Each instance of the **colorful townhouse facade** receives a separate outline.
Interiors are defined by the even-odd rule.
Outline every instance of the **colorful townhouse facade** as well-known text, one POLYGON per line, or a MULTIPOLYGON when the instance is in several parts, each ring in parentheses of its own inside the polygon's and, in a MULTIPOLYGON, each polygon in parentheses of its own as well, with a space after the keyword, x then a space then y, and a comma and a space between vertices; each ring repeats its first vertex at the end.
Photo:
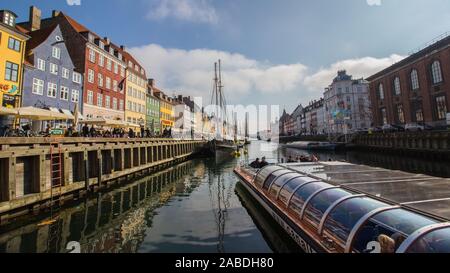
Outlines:
POLYGON ((159 135, 161 132, 160 109, 160 102, 158 98, 154 95, 154 90, 153 92, 152 85, 153 79, 149 79, 147 84, 147 88, 146 115, 146 125, 154 135, 159 135))
MULTIPOLYGON (((70 115, 74 115, 76 110, 78 113, 78 117, 82 118, 83 78, 81 74, 75 71, 75 67, 62 37, 62 33, 58 24, 44 29, 40 29, 39 25, 35 25, 32 32, 26 33, 31 37, 27 43, 24 69, 23 92, 22 106, 29 106, 46 109, 63 113, 70 115)), ((41 129, 45 127, 41 123, 41 129)))
MULTIPOLYGON (((123 57, 121 48, 111 42, 109 38, 105 37, 103 38, 65 14, 58 11, 53 11, 51 17, 42 20, 35 10, 35 14, 31 14, 29 22, 20 23, 20 26, 30 31, 33 25, 36 25, 36 21, 40 21, 41 27, 43 29, 59 25, 63 39, 75 67, 75 72, 81 74, 83 85, 82 100, 83 98, 83 114, 85 118, 101 118, 119 120, 124 120, 125 92, 123 88, 119 88, 119 83, 125 79, 125 74, 126 64, 123 57)), ((29 13, 33 13, 33 6, 29 13)))
POLYGON ((125 111, 125 121, 142 126, 146 126, 146 122, 147 92, 147 80, 146 73, 143 67, 134 59, 132 55, 125 51, 123 51, 124 60, 127 65, 126 72, 125 88, 126 92, 125 97, 126 104, 125 111))
POLYGON ((151 87, 153 91, 153 94, 158 98, 160 105, 160 115, 161 131, 174 127, 175 116, 174 109, 174 103, 171 97, 167 96, 164 92, 157 88, 154 79, 151 83, 151 87))
MULTIPOLYGON (((21 101, 23 86, 23 66, 25 54, 25 48, 26 42, 29 38, 16 23, 17 16, 14 12, 7 10, 1 10, 0 13, 0 107, 16 108, 21 105, 21 101)), ((4 117, 0 119, 2 125, 9 121, 4 117)))

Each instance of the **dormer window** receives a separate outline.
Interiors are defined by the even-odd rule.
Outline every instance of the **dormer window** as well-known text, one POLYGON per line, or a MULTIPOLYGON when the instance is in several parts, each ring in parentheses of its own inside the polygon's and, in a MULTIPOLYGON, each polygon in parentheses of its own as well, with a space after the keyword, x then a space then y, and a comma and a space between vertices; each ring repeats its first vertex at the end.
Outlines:
POLYGON ((104 43, 101 41, 99 41, 99 46, 103 51, 104 49, 104 43))
POLYGON ((89 42, 94 43, 95 38, 94 37, 91 33, 88 33, 88 38, 89 42))
POLYGON ((113 55, 114 55, 114 50, 111 46, 109 49, 109 53, 113 55))
POLYGON ((7 11, 3 11, 3 23, 8 25, 12 27, 14 27, 15 26, 15 22, 16 16, 10 12, 7 11))

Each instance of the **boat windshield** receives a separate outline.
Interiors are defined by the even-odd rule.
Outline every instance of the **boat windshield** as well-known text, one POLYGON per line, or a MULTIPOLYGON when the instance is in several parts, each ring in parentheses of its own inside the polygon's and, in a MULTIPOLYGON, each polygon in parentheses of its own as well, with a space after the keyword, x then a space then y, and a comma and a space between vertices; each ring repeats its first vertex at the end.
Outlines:
POLYGON ((352 250, 356 252, 383 253, 394 253, 405 239, 415 231, 423 227, 438 223, 436 220, 399 208, 383 212, 376 215, 363 224, 357 233, 353 242, 352 250))
POLYGON ((265 167, 259 171, 255 179, 255 183, 260 187, 262 187, 264 182, 267 178, 269 175, 278 170, 285 170, 285 168, 278 166, 271 165, 266 167, 265 167))
POLYGON ((345 190, 336 188, 331 189, 327 190, 320 193, 311 200, 306 208, 305 217, 316 227, 318 227, 323 216, 326 210, 336 201, 344 197, 353 195, 351 193, 345 190))
POLYGON ((300 216, 303 206, 306 200, 315 192, 320 189, 331 187, 331 185, 327 183, 322 182, 318 182, 316 183, 310 183, 296 190, 289 204, 289 209, 290 209, 300 216))
POLYGON ((425 235, 421 238, 415 241, 411 247, 410 246, 406 253, 450 253, 450 228, 445 228, 433 231, 425 235))
POLYGON ((363 216, 372 211, 378 208, 384 207, 388 207, 389 205, 367 197, 359 197, 344 201, 331 211, 326 220, 324 226, 324 231, 330 236, 334 237, 340 245, 345 245, 351 231, 356 224, 363 216))

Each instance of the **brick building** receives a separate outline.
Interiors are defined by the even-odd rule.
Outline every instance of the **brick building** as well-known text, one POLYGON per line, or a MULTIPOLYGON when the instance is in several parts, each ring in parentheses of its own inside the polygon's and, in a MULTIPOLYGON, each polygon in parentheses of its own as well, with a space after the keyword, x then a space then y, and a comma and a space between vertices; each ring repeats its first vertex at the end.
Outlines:
POLYGON ((64 40, 71 58, 75 67, 74 71, 80 73, 83 77, 83 115, 87 118, 93 118, 102 117, 108 119, 124 120, 124 113, 125 95, 123 89, 118 88, 118 84, 125 78, 125 72, 126 64, 123 58, 121 48, 113 44, 108 37, 102 38, 64 13, 54 10, 50 18, 41 19, 37 14, 31 14, 29 22, 20 23, 20 26, 31 31, 34 25, 39 25, 43 29, 59 25, 64 40))
POLYGON ((449 107, 448 101, 450 96, 450 36, 446 36, 403 60, 368 78, 370 82, 370 96, 372 105, 373 121, 375 126, 381 126, 385 124, 391 124, 402 125, 412 123, 426 124, 433 126, 442 126, 446 124, 446 118, 449 107))

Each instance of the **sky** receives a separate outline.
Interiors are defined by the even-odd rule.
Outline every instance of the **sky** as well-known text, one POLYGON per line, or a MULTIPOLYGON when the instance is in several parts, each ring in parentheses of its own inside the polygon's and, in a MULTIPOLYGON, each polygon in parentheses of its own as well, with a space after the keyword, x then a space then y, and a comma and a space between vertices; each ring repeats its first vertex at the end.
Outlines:
POLYGON ((0 7, 12 10, 19 15, 18 22, 27 20, 29 5, 37 5, 43 12, 45 18, 55 9, 65 12, 100 35, 110 37, 114 43, 124 45, 145 67, 149 76, 169 95, 177 94, 200 96, 209 102, 213 83, 213 64, 218 59, 222 59, 225 96, 230 104, 278 105, 292 112, 300 102, 304 105, 322 96, 324 88, 330 84, 338 70, 345 69, 355 78, 368 77, 400 60, 429 41, 450 29, 450 1, 443 0, 273 0, 26 0, 0 0, 0 7))

